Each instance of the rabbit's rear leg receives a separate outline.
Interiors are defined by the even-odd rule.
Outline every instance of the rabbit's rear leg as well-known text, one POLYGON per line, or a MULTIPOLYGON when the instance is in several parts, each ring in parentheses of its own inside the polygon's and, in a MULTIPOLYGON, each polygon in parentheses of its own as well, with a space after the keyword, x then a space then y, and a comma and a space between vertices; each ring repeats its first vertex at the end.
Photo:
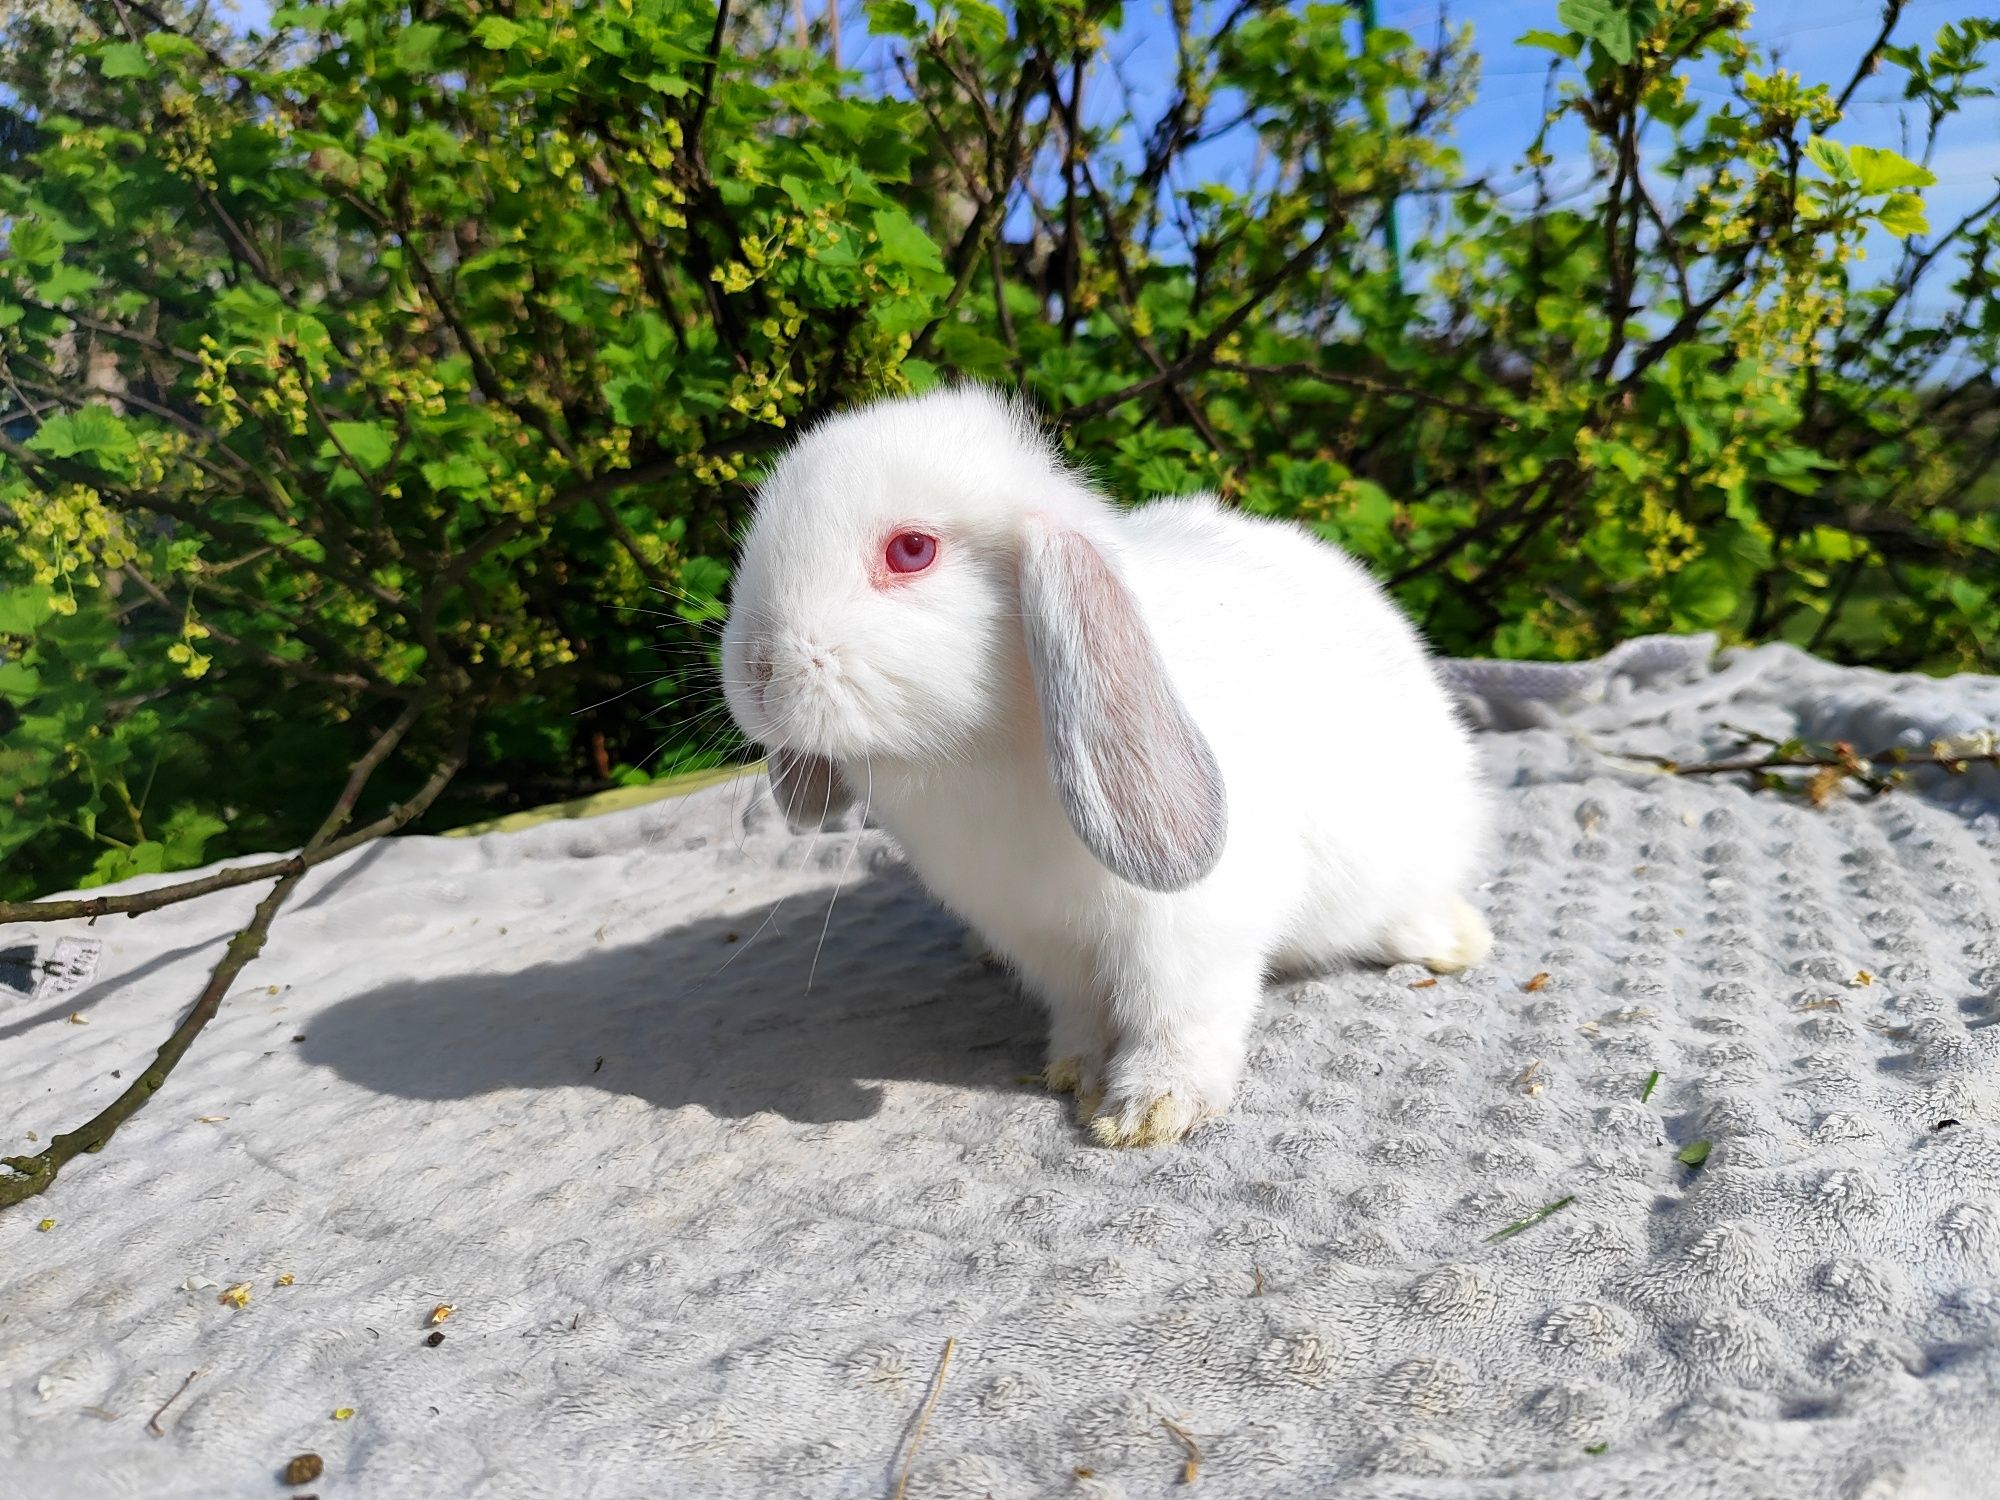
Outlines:
POLYGON ((1110 1011, 1118 1039, 1105 1073, 1103 1098, 1088 1121, 1093 1138, 1105 1146, 1151 1146, 1180 1140, 1202 1119, 1222 1113, 1230 1104, 1241 1072, 1250 1028, 1261 994, 1262 966, 1253 950, 1214 961, 1163 965, 1161 974, 1138 976, 1113 994, 1110 1011))
POLYGON ((1452 974, 1477 966, 1490 954, 1493 936, 1484 918, 1464 899, 1453 896, 1443 910, 1393 924, 1379 941, 1376 954, 1379 961, 1389 965, 1411 962, 1422 964, 1437 974, 1452 974))

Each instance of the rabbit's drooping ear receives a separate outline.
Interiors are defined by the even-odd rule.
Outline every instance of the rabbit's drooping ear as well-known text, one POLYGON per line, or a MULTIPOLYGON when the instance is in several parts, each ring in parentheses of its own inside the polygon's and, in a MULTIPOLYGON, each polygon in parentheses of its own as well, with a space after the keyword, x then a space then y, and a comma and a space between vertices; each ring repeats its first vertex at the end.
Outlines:
POLYGON ((780 748, 769 751, 767 766, 775 799, 793 832, 817 831, 853 804, 854 795, 829 758, 780 748))
POLYGON ((1144 888, 1164 892, 1182 890, 1206 876, 1222 854, 1227 824, 1223 781, 1211 748, 1175 692, 1135 602, 1098 549, 1082 534, 1041 518, 1030 518, 1024 538, 1020 584, 1028 653, 1042 715, 1051 776, 1070 826, 1095 857, 1116 874, 1144 888))

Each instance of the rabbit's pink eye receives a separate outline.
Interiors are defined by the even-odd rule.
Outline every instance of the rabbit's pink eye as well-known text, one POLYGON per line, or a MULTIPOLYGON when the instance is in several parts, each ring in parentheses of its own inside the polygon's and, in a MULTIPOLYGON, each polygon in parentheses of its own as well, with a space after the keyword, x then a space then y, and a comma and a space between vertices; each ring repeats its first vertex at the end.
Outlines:
POLYGON ((894 535, 886 547, 886 561, 891 571, 904 574, 920 572, 932 565, 936 558, 938 547, 937 539, 927 534, 905 530, 894 535))

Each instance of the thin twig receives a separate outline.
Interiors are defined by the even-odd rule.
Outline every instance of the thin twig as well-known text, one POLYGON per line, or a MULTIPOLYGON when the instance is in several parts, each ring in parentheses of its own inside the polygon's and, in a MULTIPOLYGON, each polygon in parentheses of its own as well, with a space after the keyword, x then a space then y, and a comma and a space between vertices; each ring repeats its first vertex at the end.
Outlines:
POLYGON ((1294 378, 1353 388, 1385 397, 1404 399, 1492 422, 1510 430, 1519 426, 1514 419, 1493 408, 1443 397, 1415 388, 1365 375, 1335 371, 1304 361, 1262 365, 1217 358, 1211 363, 1215 371, 1273 378, 1294 378))
POLYGON ((345 838, 334 837, 351 817, 352 808, 367 780, 429 705, 429 698, 422 696, 412 701, 355 766, 341 794, 312 840, 298 854, 256 865, 228 868, 198 879, 127 896, 94 897, 70 901, 40 901, 0 903, 0 924, 88 919, 120 914, 134 916, 226 889, 267 879, 295 877, 364 843, 397 831, 421 813, 417 798, 345 838))
POLYGON ((690 143, 698 150, 702 129, 713 98, 715 80, 722 55, 726 30, 730 15, 730 0, 720 0, 717 9, 715 23, 704 65, 697 101, 686 136, 690 143))
POLYGON ((1843 115, 1854 94, 1865 79, 1873 74, 1901 16, 1908 0, 1884 0, 1882 7, 1882 25, 1876 37, 1864 53, 1853 74, 1837 98, 1836 107, 1843 115))
POLYGON ((904 1500, 917 1453, 930 1419, 942 1392, 956 1344, 955 1337, 947 1337, 929 1397, 922 1411, 906 1452, 903 1468, 894 1492, 894 1500, 904 1500))
POLYGON ((165 1431, 160 1425, 160 1419, 166 1412, 185 1392, 202 1372, 197 1370, 190 1372, 182 1384, 153 1414, 147 1424, 147 1430, 157 1437, 165 1436, 165 1431))
MULTIPOLYGON (((21 1202, 50 1188, 64 1165, 82 1153, 101 1150, 120 1126, 152 1098, 210 1020, 242 970, 261 953, 277 914, 305 876, 304 865, 279 879, 258 905, 249 923, 234 936, 190 1011, 158 1050, 152 1063, 110 1104, 78 1128, 53 1136, 47 1148, 35 1156, 0 1159, 15 1175, 0 1179, 0 1208, 21 1202)), ((465 762, 472 714, 462 711, 455 746, 417 795, 383 822, 400 826, 425 812, 465 762)), ((360 763, 314 839, 325 840, 345 824, 366 777, 388 753, 371 751, 360 763)), ((310 845, 299 860, 335 846, 327 843, 317 849, 310 845)))

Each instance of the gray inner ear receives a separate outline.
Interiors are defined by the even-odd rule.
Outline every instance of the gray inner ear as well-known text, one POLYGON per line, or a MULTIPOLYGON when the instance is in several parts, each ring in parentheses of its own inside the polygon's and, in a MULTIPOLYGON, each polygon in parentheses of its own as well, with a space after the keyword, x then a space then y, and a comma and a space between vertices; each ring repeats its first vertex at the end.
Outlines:
POLYGON ((1024 541, 1022 597, 1028 652, 1044 723, 1046 749, 1052 780, 1069 823, 1087 848, 1114 873, 1141 887, 1165 893, 1184 889, 1208 875, 1220 857, 1228 829, 1223 781, 1211 748, 1176 693, 1135 602, 1093 544, 1075 532, 1033 525, 1024 541))
POLYGON ((767 765, 774 796, 790 828, 796 832, 817 831, 853 804, 854 796, 831 759, 780 748, 769 751, 767 765))

